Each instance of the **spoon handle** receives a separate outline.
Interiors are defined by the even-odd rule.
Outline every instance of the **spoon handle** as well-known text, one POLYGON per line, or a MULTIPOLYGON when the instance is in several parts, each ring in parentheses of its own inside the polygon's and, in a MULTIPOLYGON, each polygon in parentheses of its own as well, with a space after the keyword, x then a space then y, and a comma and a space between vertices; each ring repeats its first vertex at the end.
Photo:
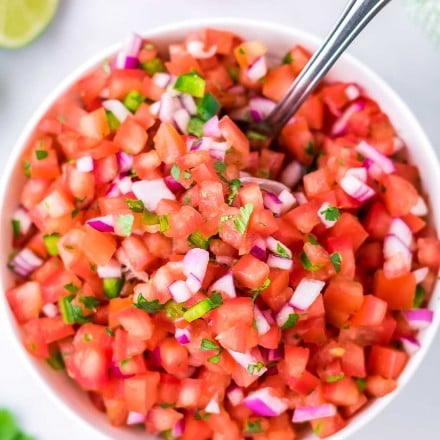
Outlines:
POLYGON ((354 39, 371 20, 390 0, 349 0, 343 12, 339 18, 336 24, 330 32, 322 45, 315 53, 299 75, 292 84, 281 100, 267 118, 266 122, 270 129, 274 134, 278 133, 289 120, 314 89, 336 61, 354 39))

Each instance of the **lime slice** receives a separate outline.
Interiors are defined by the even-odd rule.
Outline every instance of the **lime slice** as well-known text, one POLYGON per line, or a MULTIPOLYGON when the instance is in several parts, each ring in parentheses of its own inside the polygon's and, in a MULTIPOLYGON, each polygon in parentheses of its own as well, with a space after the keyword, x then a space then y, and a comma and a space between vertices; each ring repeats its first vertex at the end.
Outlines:
POLYGON ((11 48, 19 48, 33 41, 47 26, 51 21, 57 9, 58 0, 0 0, 0 47, 11 48))

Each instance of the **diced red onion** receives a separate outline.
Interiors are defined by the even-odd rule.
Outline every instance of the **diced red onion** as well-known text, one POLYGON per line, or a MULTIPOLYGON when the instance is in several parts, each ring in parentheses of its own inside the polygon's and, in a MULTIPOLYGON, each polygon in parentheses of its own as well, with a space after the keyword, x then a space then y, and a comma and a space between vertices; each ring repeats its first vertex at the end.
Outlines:
POLYGON ((405 274, 409 272, 411 267, 411 253, 396 252, 396 253, 385 259, 383 267, 384 274, 386 278, 394 278, 405 274))
POLYGON ((358 98, 359 98, 361 92, 360 91, 359 87, 353 84, 351 84, 346 87, 345 92, 346 95, 349 100, 352 101, 358 98))
POLYGON ((215 159, 217 161, 221 161, 222 163, 225 159, 226 154, 224 150, 212 149, 211 148, 210 153, 211 157, 215 159))
POLYGON ((230 266, 233 264, 234 258, 230 256, 225 256, 219 255, 217 256, 216 257, 216 261, 220 264, 227 265, 225 266, 230 266))
POLYGON ((215 115, 207 121, 204 125, 203 130, 204 136, 216 137, 220 137, 221 135, 220 129, 219 126, 219 120, 217 115, 215 115))
POLYGON ((158 116, 159 114, 161 103, 162 102, 158 101, 151 104, 149 109, 151 114, 155 116, 158 116))
POLYGON ((196 115, 197 113, 197 106, 194 99, 191 95, 185 93, 180 95, 180 100, 185 109, 187 110, 190 115, 196 115))
POLYGON ((311 305, 317 298, 321 292, 325 284, 325 281, 303 278, 298 285, 295 290, 289 302, 292 306, 301 310, 307 310, 311 305))
POLYGON ((235 385, 230 385, 226 391, 226 395, 230 402, 231 402, 232 406, 236 406, 238 405, 242 402, 244 398, 244 394, 242 389, 235 385))
POLYGON ((357 178, 365 183, 367 182, 368 175, 367 170, 365 167, 354 167, 356 168, 351 168, 346 171, 346 175, 351 175, 357 178))
POLYGON ((164 177, 164 181, 166 185, 174 194, 178 194, 184 191, 186 189, 180 183, 175 180, 173 176, 169 175, 164 177))
POLYGON ((266 249, 264 244, 264 247, 261 247, 260 244, 254 244, 251 249, 250 252, 250 254, 254 256, 256 258, 262 261, 266 261, 266 249))
POLYGON ((104 108, 112 113, 120 123, 124 122, 127 117, 131 115, 130 111, 123 105, 123 103, 118 100, 114 99, 110 99, 110 100, 103 101, 102 105, 103 105, 104 108))
POLYGON ((202 281, 199 277, 192 273, 189 273, 189 274, 186 280, 186 284, 191 293, 196 293, 201 289, 202 285, 202 281))
POLYGON ((111 215, 107 215, 105 216, 97 217, 87 220, 86 223, 89 226, 101 232, 114 232, 114 223, 113 216, 111 215))
POLYGON ((185 281, 181 280, 177 280, 170 284, 168 288, 171 295, 175 301, 175 302, 180 303, 184 302, 191 298, 192 294, 185 281))
POLYGON ((429 309, 414 309, 412 310, 404 311, 403 314, 410 325, 413 329, 420 330, 427 328, 431 324, 433 320, 433 311, 429 309))
POLYGON ((282 207, 282 203, 278 196, 275 194, 271 192, 264 192, 263 195, 263 199, 264 207, 271 210, 275 215, 280 215, 281 213, 282 207))
POLYGON ((277 349, 269 349, 267 355, 267 361, 270 362, 275 362, 281 360, 282 360, 283 356, 282 357, 282 352, 280 348, 275 348, 277 349))
POLYGON ((174 115, 181 107, 180 100, 176 97, 171 96, 168 92, 162 94, 160 102, 161 103, 159 113, 159 118, 162 122, 166 122, 171 123, 174 119, 174 115))
POLYGON ((14 256, 10 263, 11 269, 18 275, 25 277, 31 273, 37 268, 43 264, 43 260, 39 257, 31 250, 28 248, 24 248, 14 256))
POLYGON ((266 244, 268 249, 273 253, 277 254, 280 248, 282 248, 288 256, 288 258, 292 258, 292 253, 290 249, 284 244, 280 241, 272 237, 268 237, 266 240, 266 244))
POLYGON ((258 123, 263 121, 263 117, 261 115, 257 110, 253 109, 249 109, 249 114, 253 121, 258 123))
POLYGON ((329 220, 327 219, 325 214, 327 209, 331 207, 331 206, 328 202, 324 202, 319 208, 317 211, 317 215, 319 218, 321 222, 326 228, 330 228, 334 226, 337 221, 337 219, 333 220, 329 220))
POLYGON ((287 165, 283 170, 280 176, 280 181, 288 187, 292 188, 296 186, 300 181, 302 177, 303 173, 303 167, 298 161, 294 160, 287 165))
POLYGON ((134 425, 140 424, 144 424, 146 420, 146 415, 141 413, 133 412, 135 411, 130 411, 128 414, 127 421, 127 425, 131 426, 134 425))
POLYGON ((197 59, 205 59, 210 58, 216 54, 217 50, 217 46, 215 45, 212 46, 207 50, 204 49, 204 42, 196 40, 191 41, 187 42, 186 47, 188 53, 192 56, 197 59))
POLYGON ((262 78, 266 75, 268 70, 267 67, 266 58, 264 55, 260 57, 247 69, 247 77, 253 81, 257 81, 262 78))
POLYGON ((267 263, 269 267, 273 268, 277 268, 283 270, 291 271, 293 266, 293 260, 286 258, 278 256, 279 255, 270 254, 267 260, 267 263))
POLYGON ((29 215, 26 210, 22 208, 18 208, 14 213, 12 219, 18 222, 19 226, 19 230, 21 235, 26 235, 29 231, 31 227, 32 223, 32 221, 29 215))
POLYGON ((166 89, 165 88, 167 87, 171 80, 171 75, 167 73, 163 72, 157 72, 152 76, 152 80, 154 84, 160 88, 166 89))
MULTIPOLYGON (((249 365, 257 365, 259 361, 249 350, 244 353, 238 352, 233 350, 227 349, 228 352, 235 361, 245 369, 247 370, 249 365)), ((262 367, 258 372, 255 368, 252 374, 255 376, 261 376, 267 371, 267 367, 262 367)))
POLYGON ((193 248, 188 251, 183 260, 183 271, 187 278, 191 274, 201 282, 199 283, 203 283, 207 268, 209 260, 209 251, 199 248, 193 248))
POLYGON ((297 192, 293 194, 295 198, 299 205, 302 205, 308 203, 308 200, 306 196, 303 192, 297 192))
POLYGON ((412 355, 420 349, 420 342, 414 337, 410 335, 406 335, 408 336, 401 336, 399 339, 402 344, 405 351, 410 355, 412 355))
POLYGON ((259 335, 263 335, 267 333, 270 329, 270 326, 264 315, 261 311, 257 305, 254 306, 254 311, 255 323, 257 331, 259 335))
POLYGON ((244 176, 239 178, 242 183, 257 183, 261 189, 278 194, 282 191, 289 189, 285 185, 280 182, 274 180, 254 177, 252 176, 244 176))
POLYGON ((390 225, 389 234, 397 237, 403 242, 405 246, 411 249, 414 243, 413 233, 409 227, 402 219, 398 218, 393 218, 390 225))
POLYGON ((276 317, 276 321, 277 325, 281 328, 287 323, 290 316, 291 315, 296 313, 295 309, 290 305, 287 302, 277 314, 276 317))
POLYGON ((83 156, 77 159, 76 164, 76 166, 77 170, 84 173, 93 171, 94 167, 94 164, 93 159, 91 156, 87 155, 88 156, 83 156))
POLYGON ((249 99, 249 107, 251 111, 256 111, 262 120, 266 119, 268 115, 272 112, 276 105, 275 101, 262 97, 254 97, 249 99))
POLYGON ((381 153, 375 148, 366 142, 362 140, 356 147, 356 151, 366 158, 371 160, 377 164, 385 174, 393 173, 396 169, 393 161, 381 153))
POLYGON ((58 306, 52 303, 46 303, 42 308, 42 310, 45 315, 46 316, 50 318, 54 318, 60 314, 58 306))
POLYGON ((122 276, 122 267, 120 262, 115 259, 111 259, 108 264, 104 266, 99 266, 98 264, 97 270, 98 276, 101 278, 121 278, 122 276))
POLYGON ((255 414, 261 416, 270 417, 274 417, 278 416, 285 411, 288 407, 288 403, 287 399, 281 398, 274 395, 272 387, 264 387, 252 392, 246 397, 244 399, 244 404, 255 414))
POLYGON ((191 335, 189 327, 185 327, 187 328, 176 328, 175 333, 175 337, 178 343, 182 345, 188 344, 191 340, 191 335))
POLYGON ((174 439, 175 438, 181 438, 179 437, 183 436, 185 427, 185 421, 182 417, 180 420, 179 419, 173 428, 172 427, 171 433, 174 439))
POLYGON ((368 174, 372 179, 377 180, 382 176, 383 172, 379 165, 370 159, 365 159, 363 163, 363 165, 366 169, 368 174))
POLYGON ((282 204, 281 209, 281 214, 283 214, 289 211, 297 202, 295 198, 291 192, 287 190, 284 190, 279 193, 278 197, 282 204))
POLYGON ((110 198, 119 197, 121 194, 117 184, 114 183, 110 185, 110 186, 106 193, 106 196, 110 198))
POLYGON ((210 286, 209 291, 217 291, 223 293, 231 298, 236 298, 236 292, 233 275, 231 271, 230 271, 218 279, 210 286))
POLYGON ((205 408, 205 410, 207 413, 214 414, 220 414, 220 407, 218 401, 218 397, 216 396, 214 396, 208 403, 205 408))
POLYGON ((365 106, 364 102, 360 100, 354 102, 350 105, 347 108, 342 114, 334 123, 331 129, 331 134, 334 136, 342 136, 345 132, 347 124, 350 119, 352 115, 363 110, 365 106))
POLYGON ((424 281, 427 275, 428 275, 429 269, 428 267, 422 267, 418 269, 417 269, 412 272, 415 278, 416 282, 416 284, 418 284, 424 281))
POLYGON ((159 202, 163 199, 176 200, 175 196, 168 188, 165 183, 163 179, 157 179, 153 180, 141 180, 133 183, 132 190, 136 197, 142 201, 147 209, 151 211, 155 211, 159 202))
POLYGON ((142 37, 141 37, 135 33, 132 33, 127 39, 123 45, 123 51, 130 55, 137 56, 141 48, 142 44, 142 37))
POLYGON ((357 200, 361 202, 365 202, 366 201, 375 195, 375 191, 373 189, 357 178, 351 175, 345 175, 340 181, 340 185, 343 190, 349 195, 357 200))
POLYGON ((317 419, 328 417, 332 417, 336 415, 337 410, 335 405, 327 403, 322 405, 311 406, 297 407, 294 411, 292 419, 292 423, 301 423, 317 419))
POLYGON ((426 216, 428 213, 428 208, 426 203, 423 198, 419 195, 416 205, 415 205, 411 208, 410 213, 417 216, 426 216))
POLYGON ((131 170, 133 163, 133 156, 122 151, 120 151, 116 153, 118 164, 120 174, 121 173, 127 172, 131 170))
POLYGON ((190 115, 186 109, 182 108, 175 111, 173 118, 178 128, 183 134, 187 134, 187 129, 190 119, 190 115))
POLYGON ((140 63, 138 58, 125 52, 122 51, 117 54, 114 66, 115 66, 116 69, 136 69, 139 67, 140 63))

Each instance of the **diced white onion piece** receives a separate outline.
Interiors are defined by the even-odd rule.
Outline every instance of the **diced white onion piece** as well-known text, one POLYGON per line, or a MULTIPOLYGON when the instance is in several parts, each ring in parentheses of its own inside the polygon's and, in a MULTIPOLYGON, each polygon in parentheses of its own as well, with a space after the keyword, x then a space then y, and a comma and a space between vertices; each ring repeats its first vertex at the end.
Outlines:
MULTIPOLYGON (((233 350, 227 349, 228 352, 235 361, 245 369, 247 370, 250 365, 258 365, 259 362, 257 358, 249 351, 242 353, 233 350)), ((267 370, 267 368, 263 366, 260 369, 256 368, 253 369, 252 375, 256 376, 260 376, 264 374, 267 370)))
POLYGON ((187 286, 187 284, 182 280, 177 280, 170 284, 168 288, 170 293, 173 298, 177 303, 181 303, 186 301, 191 298, 192 294, 192 293, 187 286))
POLYGON ((328 220, 326 217, 326 212, 328 208, 331 208, 331 206, 328 202, 324 202, 320 207, 317 212, 317 214, 321 222, 326 228, 330 228, 334 226, 337 221, 337 219, 333 220, 328 220))
POLYGON ((361 141, 356 147, 356 151, 366 158, 370 159, 378 165, 384 173, 388 174, 393 173, 396 169, 393 161, 377 150, 376 148, 364 141, 361 141))
POLYGON ((197 106, 194 99, 191 95, 184 93, 180 95, 180 99, 184 108, 188 111, 190 115, 196 115, 197 113, 197 106))
POLYGON ((163 89, 167 87, 171 79, 171 78, 170 74, 163 72, 157 72, 152 76, 152 80, 154 84, 160 88, 164 88, 163 89))
POLYGON ((141 180, 133 183, 132 190, 136 197, 142 201, 147 209, 151 211, 155 211, 159 202, 163 199, 176 200, 175 196, 168 188, 165 183, 163 179, 157 179, 153 180, 141 180))
POLYGON ((254 306, 254 311, 255 323, 257 331, 259 335, 263 335, 267 333, 270 329, 270 325, 261 311, 257 305, 254 306))
POLYGON ((429 269, 428 267, 422 267, 418 269, 417 269, 412 272, 415 278, 416 282, 416 284, 418 284, 424 281, 427 275, 428 275, 429 269))
POLYGON ((365 183, 367 182, 368 175, 367 170, 365 167, 354 167, 356 168, 351 168, 346 171, 346 175, 350 175, 354 176, 365 183))
POLYGON ((83 156, 77 159, 76 163, 76 167, 78 171, 83 172, 89 172, 93 171, 94 167, 94 164, 93 159, 91 156, 87 155, 88 156, 83 156))
POLYGON ((127 117, 131 115, 130 111, 123 105, 123 103, 118 100, 114 99, 110 99, 112 100, 107 100, 102 103, 102 104, 104 108, 112 113, 120 123, 124 122, 127 117))
POLYGON ((192 56, 197 59, 205 59, 213 57, 216 54, 217 50, 217 46, 215 45, 211 46, 208 50, 205 50, 203 41, 194 40, 192 41, 187 42, 186 47, 188 53, 192 56))
POLYGON ((97 269, 98 276, 101 278, 121 278, 122 276, 122 268, 121 264, 118 260, 114 259, 111 259, 107 265, 103 266, 98 266, 97 269))
POLYGON ((268 257, 267 261, 267 265, 272 268, 277 268, 283 270, 291 271, 293 266, 293 260, 275 255, 271 253, 268 257))
POLYGON ((335 416, 337 411, 336 406, 333 404, 325 403, 327 404, 316 405, 318 406, 297 407, 294 411, 292 422, 295 423, 301 423, 313 420, 322 418, 335 416))
POLYGON ((417 216, 426 216, 428 213, 428 208, 426 203, 424 199, 420 196, 419 195, 416 205, 411 208, 410 213, 417 216))
POLYGON ((45 315, 46 316, 50 318, 54 318, 60 314, 58 306, 52 303, 46 303, 42 308, 42 310, 45 315))
POLYGON ((348 99, 352 101, 356 99, 360 96, 360 92, 359 88, 355 85, 353 84, 351 84, 347 86, 345 90, 345 93, 348 99))
POLYGON ((283 170, 280 176, 280 181, 288 187, 291 188, 295 187, 300 181, 302 177, 303 173, 303 167, 298 161, 294 160, 287 165, 283 170))
POLYGON ((393 218, 390 225, 389 234, 397 237, 403 242, 405 246, 411 249, 414 243, 414 239, 412 231, 409 227, 402 219, 398 218, 393 218))
POLYGON ((210 286, 209 291, 215 291, 223 293, 231 298, 236 298, 236 292, 234 280, 232 272, 228 272, 228 273, 218 279, 210 286))
POLYGON ((18 208, 14 213, 12 218, 17 222, 18 222, 20 234, 22 235, 26 235, 29 231, 31 227, 32 223, 32 221, 27 211, 26 211, 22 208, 18 208))
POLYGON ((220 414, 220 407, 218 401, 218 397, 216 396, 214 396, 208 403, 205 409, 206 412, 212 414, 220 414))
POLYGON ((247 70, 247 76, 253 81, 257 81, 266 75, 268 70, 265 56, 263 55, 256 60, 247 70))
POLYGON ((281 210, 281 214, 288 212, 291 208, 295 206, 297 202, 295 197, 294 196, 290 191, 286 190, 282 190, 279 194, 278 197, 282 204, 281 210))
POLYGON ((272 253, 277 254, 280 252, 287 255, 288 256, 284 258, 292 258, 292 253, 290 249, 284 244, 280 241, 275 239, 275 238, 269 236, 266 240, 266 243, 267 247, 272 253))
POLYGON ((402 336, 399 338, 401 343, 402 343, 404 350, 410 355, 412 355, 420 349, 420 342, 414 337, 409 335, 407 336, 402 336))
POLYGON ((260 416, 271 417, 275 417, 279 415, 285 411, 288 407, 288 400, 274 395, 272 387, 263 387, 265 388, 260 388, 255 391, 250 393, 244 400, 244 404, 255 414, 260 416))
POLYGON ((307 310, 317 298, 325 285, 325 281, 317 280, 313 279, 303 278, 298 285, 295 290, 289 302, 292 306, 301 310, 307 310))
POLYGON ((182 108, 175 111, 173 118, 178 128, 183 134, 187 134, 187 128, 190 121, 190 115, 186 109, 182 108))
POLYGON ((359 201, 364 202, 374 196, 375 194, 374 190, 363 182, 357 178, 351 175, 345 175, 340 181, 340 185, 343 190, 349 195, 359 201))

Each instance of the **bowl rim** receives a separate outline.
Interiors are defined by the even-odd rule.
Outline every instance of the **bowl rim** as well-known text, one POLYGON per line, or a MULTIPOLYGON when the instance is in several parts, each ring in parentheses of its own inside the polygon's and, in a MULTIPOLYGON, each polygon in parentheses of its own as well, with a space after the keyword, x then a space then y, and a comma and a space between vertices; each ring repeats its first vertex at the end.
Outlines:
MULTIPOLYGON (((0 178, 0 210, 4 206, 8 186, 20 156, 40 119, 58 98, 83 75, 120 49, 123 43, 119 41, 108 46, 82 63, 64 78, 46 97, 37 107, 23 128, 8 157, 5 169, 0 178)), ((247 27, 264 32, 292 35, 293 43, 296 39, 316 47, 322 42, 322 38, 294 26, 290 26, 267 20, 224 16, 226 17, 208 17, 170 22, 139 33, 144 38, 159 38, 173 32, 185 32, 210 26, 220 28, 247 27)), ((437 282, 431 302, 433 303, 430 308, 435 311, 433 323, 425 330, 423 343, 420 349, 414 354, 398 380, 399 384, 396 390, 387 396, 377 399, 357 417, 349 422, 345 428, 329 437, 329 440, 340 440, 347 439, 381 413, 400 393, 409 382, 425 357, 432 343, 440 325, 440 286, 437 282)), ((2 270, 0 274, 0 308, 0 317, 5 322, 6 332, 12 340, 12 345, 38 385, 63 412, 89 430, 105 438, 106 434, 72 409, 62 400, 61 396, 37 370, 22 343, 18 333, 14 328, 14 320, 5 296, 6 288, 2 270)), ((403 119, 410 122, 412 131, 417 137, 422 147, 423 153, 428 159, 435 173, 438 185, 440 187, 440 165, 432 145, 420 124, 408 106, 392 87, 368 66, 347 52, 341 56, 339 63, 346 63, 361 71, 369 84, 373 84, 379 88, 398 106, 403 119)), ((439 219, 436 219, 436 229, 439 230, 439 219)), ((2 241, 4 236, 0 234, 2 241)))

